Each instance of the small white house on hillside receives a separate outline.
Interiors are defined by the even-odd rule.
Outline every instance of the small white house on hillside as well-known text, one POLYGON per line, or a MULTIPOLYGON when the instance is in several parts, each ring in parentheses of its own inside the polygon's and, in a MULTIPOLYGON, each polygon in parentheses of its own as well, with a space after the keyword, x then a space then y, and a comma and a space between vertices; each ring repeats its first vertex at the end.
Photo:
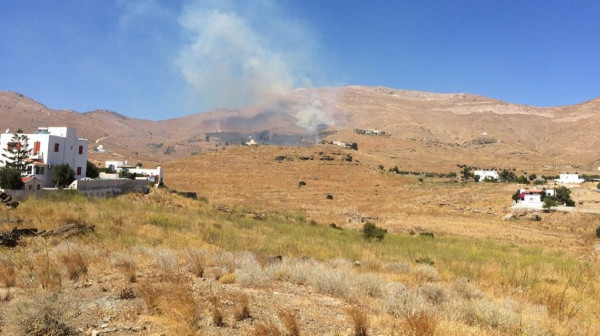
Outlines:
POLYGON ((555 196, 555 189, 519 189, 519 199, 513 202, 513 207, 516 208, 541 209, 543 208, 542 196, 555 196))
MULTIPOLYGON (((29 150, 29 158, 27 162, 26 172, 22 173, 23 176, 33 176, 43 183, 44 187, 51 187, 55 185, 52 181, 53 175, 53 166, 66 163, 74 170, 76 180, 83 179, 86 175, 88 140, 78 137, 75 128, 67 127, 39 127, 33 134, 22 134, 27 136, 27 140, 22 143, 13 143, 13 134, 5 133, 0 135, 0 150, 10 150, 14 145, 18 148, 24 147, 29 150)), ((4 166, 6 162, 2 161, 0 166, 4 166)))
POLYGON ((479 182, 481 182, 487 179, 499 181, 499 175, 496 170, 476 170, 473 172, 473 176, 479 176, 479 182))
MULTIPOLYGON (((163 180, 163 172, 162 167, 158 166, 154 169, 146 169, 139 167, 131 165, 126 161, 105 161, 105 167, 110 169, 118 173, 123 172, 127 172, 131 174, 135 174, 152 182, 156 185, 160 185, 163 180)), ((105 178, 107 179, 116 178, 117 174, 113 175, 111 174, 101 174, 99 178, 105 178)))
POLYGON ((564 173, 566 174, 561 174, 559 175, 559 179, 555 179, 555 182, 559 184, 573 184, 582 183, 586 180, 579 178, 578 174, 574 174, 564 173))

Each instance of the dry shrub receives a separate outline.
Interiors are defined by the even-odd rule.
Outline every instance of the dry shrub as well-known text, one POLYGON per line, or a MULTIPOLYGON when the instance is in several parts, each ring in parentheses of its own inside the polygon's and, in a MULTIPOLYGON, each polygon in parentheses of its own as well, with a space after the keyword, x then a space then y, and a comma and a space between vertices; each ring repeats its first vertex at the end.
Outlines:
POLYGON ((390 262, 392 263, 387 263, 382 266, 382 269, 387 272, 400 273, 398 274, 409 273, 411 268, 409 264, 401 262, 390 262))
POLYGON ((159 284, 145 282, 139 285, 139 291, 140 295, 146 304, 148 309, 152 313, 160 313, 159 306, 160 300, 163 295, 164 287, 159 284))
POLYGON ((111 264, 122 272, 125 277, 129 282, 134 283, 137 281, 137 266, 135 260, 130 256, 122 254, 115 254, 111 259, 111 264))
POLYGON ((365 294, 371 297, 381 297, 383 294, 386 281, 380 277, 370 273, 365 274, 358 274, 358 284, 359 288, 363 290, 365 294))
POLYGON ((346 312, 352 323, 353 327, 353 336, 368 336, 367 328, 368 330, 368 319, 365 311, 358 307, 354 306, 346 310, 346 312))
POLYGON ((248 295, 242 292, 239 292, 237 296, 238 300, 238 301, 235 306, 235 309, 234 316, 237 321, 240 321, 251 317, 249 305, 249 300, 248 295))
POLYGON ((272 318, 271 318, 266 321, 262 322, 259 322, 254 325, 253 335, 258 336, 282 336, 284 335, 279 329, 275 323, 272 318))
POLYGON ((167 328, 171 331, 169 334, 180 335, 189 334, 199 329, 201 316, 201 311, 192 293, 183 286, 171 283, 149 283, 145 282, 140 285, 139 290, 140 295, 146 303, 148 310, 153 314, 157 315, 164 321, 167 328))
POLYGON ((313 287, 319 292, 325 294, 347 299, 353 299, 357 293, 354 290, 354 282, 356 279, 354 272, 337 269, 332 269, 320 263, 316 264, 308 270, 308 284, 313 287))
POLYGON ((288 336, 300 336, 300 327, 297 316, 290 309, 280 308, 278 310, 278 315, 285 327, 287 331, 288 336))
POLYGON ((361 269, 363 269, 372 272, 380 272, 383 268, 383 267, 380 261, 376 259, 370 258, 369 258, 361 262, 361 269))
POLYGON ((386 287, 386 292, 384 304, 384 310, 389 313, 397 317, 403 317, 407 315, 413 315, 421 311, 426 311, 430 309, 426 299, 422 296, 420 292, 416 290, 409 290, 401 283, 389 283, 386 287))
POLYGON ((515 330, 520 325, 520 317, 515 313, 513 305, 505 301, 506 304, 497 304, 491 301, 484 299, 477 299, 475 300, 465 301, 463 304, 456 307, 462 315, 463 319, 467 324, 483 326, 492 329, 499 329, 505 331, 515 330))
POLYGON ((77 249, 72 249, 65 252, 59 257, 60 262, 64 265, 67 271, 67 274, 70 280, 78 280, 80 276, 85 275, 88 273, 89 262, 84 254, 81 250, 77 249))
POLYGON ((54 260, 50 258, 49 254, 44 253, 33 258, 30 262, 32 264, 33 274, 35 278, 43 289, 54 291, 60 289, 62 285, 62 277, 58 266, 54 260))
POLYGON ((228 273, 220 277, 218 281, 222 284, 232 284, 236 282, 236 274, 232 273, 228 273))
POLYGON ((188 266, 191 272, 194 276, 202 278, 204 276, 204 272, 207 262, 205 254, 198 250, 188 250, 188 266))
POLYGON ((164 296, 160 303, 160 307, 169 322, 168 324, 171 331, 169 334, 176 335, 193 335, 200 328, 201 314, 200 308, 197 303, 192 294, 182 286, 172 286, 172 287, 168 294, 164 296))
POLYGON ((437 281, 439 278, 439 274, 437 270, 433 266, 425 264, 418 264, 414 270, 414 272, 417 282, 428 282, 437 281))
POLYGON ((404 317, 405 323, 412 335, 417 336, 433 336, 437 328, 438 322, 434 315, 425 311, 421 311, 414 314, 406 314, 404 317))
POLYGON ((125 286, 120 289, 118 295, 120 299, 128 300, 133 299, 137 297, 137 294, 134 289, 130 286, 125 286))
POLYGON ((261 265, 255 256, 251 253, 242 253, 238 255, 237 262, 236 277, 239 284, 246 287, 266 287, 270 282, 270 275, 261 265))
POLYGON ((14 334, 37 336, 55 335, 66 336, 78 334, 75 329, 72 315, 77 309, 73 305, 73 301, 59 293, 38 293, 18 302, 15 305, 10 313, 9 322, 14 329, 14 334))
POLYGON ((6 287, 15 287, 17 280, 17 276, 16 267, 14 263, 9 259, 3 256, 0 256, 0 282, 6 287))
POLYGON ((178 264, 177 259, 173 252, 169 250, 160 250, 158 251, 152 251, 151 254, 154 260, 156 266, 160 273, 161 280, 170 282, 175 283, 180 283, 183 279, 178 270, 178 264))
POLYGON ((217 296, 210 296, 209 300, 211 304, 211 318, 214 325, 218 327, 222 327, 225 326, 224 315, 221 305, 217 296))
POLYGON ((459 278, 452 283, 451 288, 460 298, 469 300, 482 298, 486 295, 480 290, 466 278, 459 278))
POLYGON ((449 296, 445 288, 437 284, 431 283, 426 283, 419 288, 419 293, 430 303, 434 305, 439 306, 449 300, 449 296))
POLYGON ((232 252, 222 251, 217 253, 212 254, 212 257, 210 261, 210 266, 218 266, 232 272, 235 270, 236 262, 236 258, 232 252))

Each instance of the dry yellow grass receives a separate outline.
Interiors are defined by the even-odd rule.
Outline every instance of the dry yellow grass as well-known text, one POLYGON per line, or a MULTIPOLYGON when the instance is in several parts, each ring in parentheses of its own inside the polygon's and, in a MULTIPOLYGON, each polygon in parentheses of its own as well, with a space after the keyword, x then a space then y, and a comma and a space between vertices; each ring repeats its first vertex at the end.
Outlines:
MULTIPOLYGON (((599 309, 595 277, 599 265, 576 260, 578 249, 565 253, 555 248, 535 248, 536 242, 521 246, 436 233, 435 237, 390 233, 380 242, 364 240, 356 230, 331 228, 325 220, 313 226, 302 211, 268 211, 265 216, 247 216, 263 209, 229 205, 230 213, 215 209, 212 205, 180 197, 165 190, 155 190, 149 195, 128 195, 114 199, 94 200, 71 196, 26 201, 9 215, 21 217, 28 225, 51 230, 74 218, 97 227, 94 234, 63 239, 26 238, 21 247, 7 252, 16 268, 15 286, 34 294, 41 287, 79 297, 90 306, 106 290, 119 296, 125 286, 130 286, 135 295, 121 298, 124 323, 137 323, 157 333, 227 334, 234 328, 250 333, 259 321, 267 322, 278 314, 277 306, 296 306, 297 319, 313 321, 310 325, 303 325, 302 334, 346 334, 353 329, 351 321, 335 318, 344 315, 346 305, 359 302, 368 308, 370 320, 380 315, 385 323, 371 323, 370 334, 394 335, 392 325, 405 325, 405 316, 416 316, 412 323, 424 332, 434 328, 437 334, 469 334, 510 335, 518 331, 529 335, 533 325, 548 332, 579 334, 597 332, 597 318, 591 313, 599 309), (67 251, 83 251, 88 263, 85 279, 71 278, 60 258, 67 251), (252 295, 252 301, 246 304, 254 319, 238 319, 241 303, 236 299, 239 291, 252 295), (217 280, 234 273, 237 280, 224 286, 217 280), (435 267, 415 262, 428 258, 435 262, 435 267), (137 282, 131 282, 130 270, 134 268, 137 282), (266 258, 282 254, 282 260, 266 258)), ((433 198, 446 188, 445 184, 429 184, 405 184, 404 192, 428 193, 433 198)), ((81 316, 67 316, 70 325, 91 319, 102 319, 102 309, 85 308, 81 316)), ((488 214, 462 217, 483 227, 488 214)), ((23 298, 13 293, 14 298, 0 305, 9 310, 23 298)), ((519 219, 510 225, 531 225, 534 229, 540 223, 519 219)), ((287 326, 285 317, 280 316, 281 323, 274 321, 278 331, 287 326)), ((455 216, 443 209, 433 216, 455 216)), ((459 188, 485 189, 483 185, 466 185, 459 188)), ((542 215, 544 221, 565 215, 542 215)), ((0 231, 8 226, 0 223, 0 231)))
MULTIPOLYGON (((511 195, 523 185, 498 183, 451 183, 446 179, 424 177, 420 183, 417 176, 401 176, 380 170, 378 157, 371 154, 344 149, 329 145, 321 145, 313 148, 298 148, 264 146, 231 148, 225 151, 193 157, 165 164, 167 185, 179 190, 194 191, 207 199, 212 206, 258 213, 274 213, 297 214, 301 221, 305 219, 326 225, 331 223, 344 228, 360 228, 362 223, 348 223, 352 216, 373 217, 378 224, 393 232, 433 232, 437 235, 448 235, 482 239, 489 239, 530 246, 551 247, 597 259, 594 249, 594 229, 600 225, 600 219, 596 214, 562 213, 541 214, 542 221, 529 221, 525 217, 517 221, 504 221, 503 216, 510 211, 511 195), (342 160, 348 153, 354 157, 353 163, 342 160), (335 161, 320 161, 323 156, 333 157, 335 161), (302 160, 298 158, 313 156, 314 160, 302 160), (281 155, 293 159, 276 160, 281 155), (306 186, 298 187, 299 180, 305 182, 306 186), (333 201, 326 198, 327 194, 334 195, 333 201)), ((586 184, 572 192, 575 200, 584 202, 584 207, 600 205, 600 193, 586 192, 593 184, 586 184)), ((456 173, 461 169, 454 167, 456 173)))

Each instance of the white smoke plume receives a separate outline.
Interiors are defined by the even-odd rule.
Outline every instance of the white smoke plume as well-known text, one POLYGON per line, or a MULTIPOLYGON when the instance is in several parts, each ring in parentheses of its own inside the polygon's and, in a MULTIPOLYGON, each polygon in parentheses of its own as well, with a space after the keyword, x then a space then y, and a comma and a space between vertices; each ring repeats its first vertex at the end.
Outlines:
MULTIPOLYGON (((191 88, 198 104, 205 108, 235 108, 252 104, 269 105, 278 105, 285 95, 295 88, 311 86, 310 73, 313 62, 311 55, 315 54, 314 36, 309 25, 289 15, 277 2, 270 0, 223 0, 219 1, 195 1, 186 7, 178 21, 187 33, 188 43, 179 51, 177 65, 191 88)), ((297 109, 295 115, 298 120, 298 126, 314 132, 316 125, 329 121, 323 114, 319 100, 313 100, 304 108, 297 109)))

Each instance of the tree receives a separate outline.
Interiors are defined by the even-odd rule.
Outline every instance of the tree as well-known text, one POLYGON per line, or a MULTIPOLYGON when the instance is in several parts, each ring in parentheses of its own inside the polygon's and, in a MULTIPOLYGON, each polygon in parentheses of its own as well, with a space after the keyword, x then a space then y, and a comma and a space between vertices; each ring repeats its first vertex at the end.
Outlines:
POLYGON ((521 198, 521 191, 519 190, 517 190, 512 196, 513 201, 518 202, 521 198))
POLYGON ((87 160, 86 169, 86 177, 93 178, 98 178, 100 173, 100 171, 98 167, 93 163, 91 161, 87 160))
POLYGON ((537 175, 535 174, 530 174, 528 178, 529 178, 530 181, 535 181, 537 179, 537 175))
POLYGON ((4 162, 5 166, 16 169, 20 172, 25 172, 27 163, 25 161, 29 158, 29 154, 30 150, 27 147, 28 137, 21 132, 23 132, 20 128, 13 135, 11 139, 8 144, 8 148, 4 148, 4 153, 2 153, 2 157, 5 157, 4 162))
POLYGON ((523 176, 519 176, 516 180, 517 183, 524 184, 528 184, 530 183, 526 176, 522 175, 523 176))
POLYGON ((499 175, 500 179, 505 182, 513 182, 516 180, 516 176, 513 172, 509 171, 506 169, 504 169, 499 175))
POLYGON ((381 228, 372 223, 368 222, 366 223, 365 223, 362 230, 361 229, 362 235, 365 239, 370 240, 374 238, 378 240, 378 241, 382 241, 387 233, 387 230, 381 228))
POLYGON ((546 196, 545 198, 544 196, 543 207, 545 210, 549 210, 552 207, 554 207, 558 205, 558 202, 556 197, 552 196, 546 196))
POLYGON ((72 183, 75 179, 75 173, 68 164, 65 163, 54 166, 53 171, 54 169, 53 181, 58 186, 56 187, 62 188, 66 187, 72 183))
POLYGON ((574 201, 570 198, 571 190, 566 187, 562 186, 560 187, 555 189, 556 196, 557 200, 561 203, 563 203, 567 206, 575 206, 575 205, 574 201))
POLYGON ((21 173, 17 169, 9 167, 2 167, 0 170, 0 188, 7 189, 17 190, 22 188, 24 184, 21 178, 21 173))
POLYGON ((475 181, 475 182, 479 182, 480 178, 481 178, 480 175, 474 175, 473 178, 475 181))
POLYGON ((471 172, 470 168, 465 166, 461 172, 462 175, 465 180, 472 176, 472 172, 471 172))

